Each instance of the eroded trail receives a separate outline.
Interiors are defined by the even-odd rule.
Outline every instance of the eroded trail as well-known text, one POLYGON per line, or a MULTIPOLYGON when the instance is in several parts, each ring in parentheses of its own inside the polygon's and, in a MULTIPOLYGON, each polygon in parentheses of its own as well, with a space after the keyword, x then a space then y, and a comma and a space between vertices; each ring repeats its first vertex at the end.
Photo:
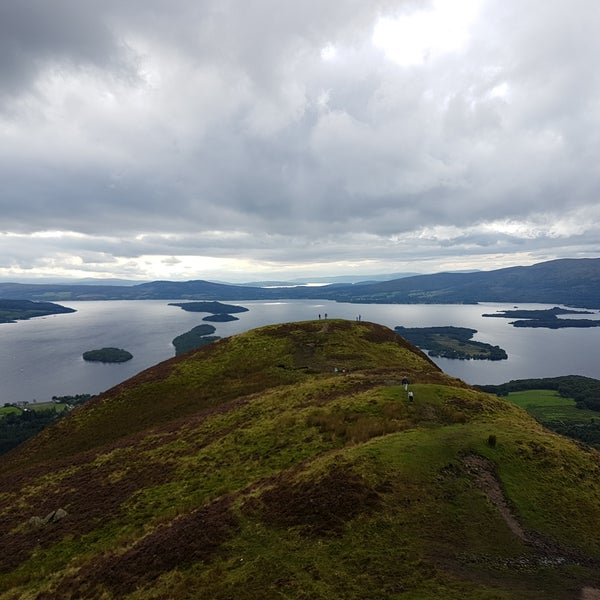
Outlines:
MULTIPOLYGON (((518 520, 509 503, 499 480, 495 472, 495 466, 491 461, 479 455, 469 454, 462 459, 464 463, 476 483, 495 507, 511 531, 522 541, 536 550, 538 554, 537 561, 545 565, 570 563, 574 564, 590 561, 581 558, 575 550, 563 547, 547 539, 535 532, 526 530, 518 520)), ((600 589, 591 587, 585 587, 581 589, 580 600, 600 600, 600 589)))

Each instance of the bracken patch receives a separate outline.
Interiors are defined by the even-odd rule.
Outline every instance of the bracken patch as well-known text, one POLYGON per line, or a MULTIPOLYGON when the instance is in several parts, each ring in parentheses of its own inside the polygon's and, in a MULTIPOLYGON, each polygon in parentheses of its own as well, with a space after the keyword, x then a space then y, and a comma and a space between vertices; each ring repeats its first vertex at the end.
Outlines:
POLYGON ((0 531, 2 535, 3 551, 0 555, 0 572, 9 571, 30 556, 35 548, 47 548, 69 535, 79 535, 89 532, 100 523, 115 518, 120 512, 122 503, 137 490, 163 481, 171 474, 173 467, 168 465, 151 463, 138 463, 132 465, 124 478, 111 482, 109 476, 113 471, 109 465, 80 469, 63 479, 55 489, 41 488, 38 494, 30 497, 26 506, 21 507, 20 512, 11 514, 0 519, 0 531), (69 516, 57 524, 47 526, 41 529, 22 528, 10 533, 15 525, 24 524, 33 516, 44 516, 58 508, 65 508, 69 516))
POLYGON ((47 596, 39 597, 38 600, 50 600, 57 597, 78 597, 93 598, 102 596, 103 590, 108 589, 116 598, 125 595, 147 584, 175 568, 183 568, 194 563, 210 561, 214 554, 237 528, 237 520, 231 509, 231 497, 224 497, 175 520, 171 524, 159 528, 122 554, 105 556, 83 566, 73 579, 63 580, 57 589, 52 590, 47 596))
POLYGON ((275 485, 264 492, 259 499, 263 508, 259 508, 263 521, 286 527, 299 527, 303 533, 310 535, 324 535, 338 533, 345 523, 363 513, 373 509, 379 504, 380 496, 361 476, 355 473, 348 466, 336 465, 324 476, 319 480, 292 481, 292 474, 285 474, 277 478, 275 485))

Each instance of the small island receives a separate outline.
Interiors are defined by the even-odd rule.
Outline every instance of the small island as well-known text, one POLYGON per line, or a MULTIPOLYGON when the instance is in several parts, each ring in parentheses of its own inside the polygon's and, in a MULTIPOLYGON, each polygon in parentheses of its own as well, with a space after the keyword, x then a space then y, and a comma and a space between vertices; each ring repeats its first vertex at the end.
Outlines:
POLYGON ((571 315, 594 314, 593 312, 587 311, 581 311, 570 309, 565 309, 558 307, 554 307, 550 309, 525 309, 505 310, 489 314, 482 314, 483 317, 512 318, 519 319, 509 323, 515 327, 544 328, 556 329, 563 328, 583 328, 596 327, 600 326, 600 320, 584 319, 560 319, 558 315, 571 315))
POLYGON ((214 322, 226 322, 235 321, 239 320, 238 317, 225 313, 220 314, 214 314, 208 315, 202 319, 203 321, 214 322))
POLYGON ((219 339, 219 336, 212 336, 211 334, 215 332, 215 328, 212 325, 202 324, 183 334, 178 336, 172 340, 172 343, 175 348, 177 355, 199 348, 219 339))
POLYGON ((129 352, 123 349, 109 347, 87 351, 83 353, 83 360, 90 362, 115 363, 120 363, 128 361, 132 359, 133 355, 129 352))
POLYGON ((57 304, 49 302, 36 302, 28 300, 10 299, 0 299, 0 323, 14 323, 18 320, 26 320, 31 318, 57 314, 74 313, 75 309, 70 308, 57 304))
POLYGON ((194 312, 203 312, 210 313, 214 315, 219 314, 230 314, 244 312, 246 312, 250 309, 240 306, 226 304, 216 301, 202 301, 200 302, 170 303, 169 306, 177 306, 187 311, 194 312))
POLYGON ((493 346, 489 344, 470 339, 478 332, 474 329, 450 326, 438 327, 408 328, 396 325, 395 330, 402 337, 423 350, 427 350, 428 356, 453 359, 470 360, 503 360, 508 358, 507 352, 498 346, 493 346))

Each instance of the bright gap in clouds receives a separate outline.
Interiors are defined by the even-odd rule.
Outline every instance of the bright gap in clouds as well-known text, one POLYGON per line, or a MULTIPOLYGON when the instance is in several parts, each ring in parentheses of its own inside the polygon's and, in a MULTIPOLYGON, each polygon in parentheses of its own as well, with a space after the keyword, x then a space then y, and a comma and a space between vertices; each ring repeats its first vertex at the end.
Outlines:
POLYGON ((372 38, 373 44, 383 50, 387 58, 403 66, 420 65, 443 54, 459 50, 465 45, 469 37, 469 32, 478 14, 481 0, 434 0, 426 9, 420 10, 394 18, 384 17, 380 18, 375 27, 372 38))
POLYGON ((337 55, 337 49, 333 44, 329 44, 321 49, 320 55, 322 60, 327 61, 333 60, 337 55))

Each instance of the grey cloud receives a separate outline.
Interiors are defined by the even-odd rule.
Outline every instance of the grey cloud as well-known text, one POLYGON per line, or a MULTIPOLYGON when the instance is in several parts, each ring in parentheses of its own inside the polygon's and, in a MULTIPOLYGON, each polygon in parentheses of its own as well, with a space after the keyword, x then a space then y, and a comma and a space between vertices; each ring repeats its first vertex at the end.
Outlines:
POLYGON ((25 0, 21 2, 4 2, 0 4, 0 98, 28 91, 45 68, 84 68, 91 66, 100 69, 114 69, 118 72, 132 74, 127 65, 127 49, 117 38, 107 22, 102 10, 102 4, 85 0, 57 0, 50 3, 43 0, 25 0))
MULTIPOLYGON (((520 3, 483 0, 480 20, 466 49, 411 67, 397 66, 369 43, 377 15, 413 10, 420 3, 347 0, 327 3, 265 0, 249 3, 230 0, 116 2, 30 0, 0 6, 0 82, 6 109, 0 116, 4 145, 0 148, 1 230, 25 233, 53 230, 77 232, 89 237, 57 239, 51 248, 36 238, 37 247, 60 256, 60 249, 93 263, 96 252, 125 259, 149 255, 182 256, 246 257, 277 262, 367 259, 386 261, 434 255, 527 252, 549 255, 592 249, 599 218, 593 211, 600 188, 598 171, 600 76, 596 68, 598 12, 593 1, 520 3), (479 224, 510 221, 536 222, 547 229, 537 237, 476 230, 479 224), (587 223, 569 240, 550 230, 553 219, 572 221, 585 213, 587 223), (437 227, 456 227, 457 235, 437 239, 418 232, 437 227), (331 61, 321 61, 320 50, 331 42, 339 52, 331 61), (220 240, 202 232, 225 231, 220 240)), ((24 265, 30 255, 21 247, 24 265)))

